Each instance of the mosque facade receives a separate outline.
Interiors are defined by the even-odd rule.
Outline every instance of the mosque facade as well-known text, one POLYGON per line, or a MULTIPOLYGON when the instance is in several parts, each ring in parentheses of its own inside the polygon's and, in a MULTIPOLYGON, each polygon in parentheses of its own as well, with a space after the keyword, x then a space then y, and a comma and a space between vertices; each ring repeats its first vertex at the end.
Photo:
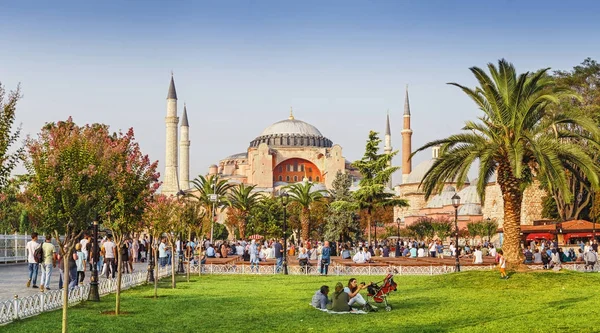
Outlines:
MULTIPOLYGON (((227 156, 208 168, 208 175, 216 175, 233 183, 240 183, 256 185, 256 191, 276 194, 278 189, 291 183, 309 181, 316 184, 315 189, 331 189, 334 178, 338 171, 350 174, 355 182, 361 178, 357 170, 344 158, 342 147, 323 135, 315 126, 295 118, 291 109, 289 117, 266 127, 258 136, 250 141, 246 151, 227 156)), ((401 133, 401 164, 402 180, 399 185, 392 186, 391 180, 388 185, 399 197, 407 200, 410 206, 406 208, 394 207, 394 220, 388 224, 395 224, 396 219, 400 218, 406 227, 424 217, 453 220, 455 211, 451 201, 452 196, 456 193, 461 197, 461 204, 458 210, 458 222, 460 228, 465 228, 468 222, 490 218, 497 220, 501 227, 503 222, 503 201, 500 189, 494 177, 487 183, 485 201, 482 203, 475 186, 475 180, 471 183, 468 179, 460 188, 455 181, 448 181, 444 186, 444 190, 426 200, 420 184, 424 176, 439 155, 439 147, 432 148, 432 159, 419 163, 413 170, 411 157, 412 149, 411 111, 407 87, 406 91, 401 133)), ((177 114, 177 96, 173 77, 171 77, 167 98, 165 171, 163 180, 162 194, 173 195, 190 189, 189 160, 190 153, 189 126, 186 107, 184 104, 181 122, 177 114)), ((535 184, 525 190, 522 208, 522 224, 531 225, 533 221, 541 219, 542 201, 545 192, 535 184)), ((384 139, 384 152, 389 153, 393 151, 391 141, 392 133, 388 114, 384 139)))

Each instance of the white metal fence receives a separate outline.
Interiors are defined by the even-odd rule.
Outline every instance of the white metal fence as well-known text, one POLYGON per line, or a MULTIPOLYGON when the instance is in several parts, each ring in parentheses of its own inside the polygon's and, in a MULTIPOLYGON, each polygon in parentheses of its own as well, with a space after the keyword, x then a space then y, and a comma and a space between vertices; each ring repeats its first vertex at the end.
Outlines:
MULTIPOLYGON (((452 265, 404 266, 406 265, 374 266, 352 266, 330 265, 328 272, 329 275, 383 275, 390 273, 401 275, 436 275, 454 272, 456 266, 452 265)), ((278 273, 277 265, 261 265, 253 268, 247 264, 235 263, 233 264, 207 264, 202 266, 202 274, 256 274, 265 275, 278 273)), ((306 267, 296 266, 288 266, 288 275, 320 275, 319 266, 310 266, 306 267)), ((480 270, 490 270, 494 269, 495 265, 479 265, 477 266, 461 266, 461 271, 480 270)), ((189 273, 198 274, 198 265, 191 265, 189 273)))
MULTIPOLYGON (((36 315, 46 311, 51 311, 62 307, 63 299, 63 294, 62 290, 50 290, 52 291, 40 292, 39 294, 22 298, 15 296, 13 300, 0 301, 0 326, 16 320, 36 315)), ((147 271, 141 271, 130 274, 124 274, 122 278, 122 290, 141 285, 146 282, 147 271)), ((87 299, 89 294, 90 288, 89 284, 78 286, 69 291, 69 305, 71 306, 87 299)), ((111 293, 116 292, 117 283, 116 279, 100 280, 98 287, 100 295, 105 295, 111 293)), ((159 268, 159 278, 171 275, 171 268, 159 268)))
POLYGON ((31 239, 29 235, 22 235, 16 234, 10 235, 0 234, 0 263, 18 262, 27 260, 27 256, 25 247, 27 242, 31 239))

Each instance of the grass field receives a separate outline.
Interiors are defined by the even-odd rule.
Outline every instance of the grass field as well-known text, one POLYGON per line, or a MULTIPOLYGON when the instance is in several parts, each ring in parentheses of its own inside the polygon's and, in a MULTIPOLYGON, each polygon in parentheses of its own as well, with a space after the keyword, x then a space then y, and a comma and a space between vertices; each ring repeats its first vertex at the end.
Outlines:
MULTIPOLYGON (((513 274, 509 280, 500 280, 497 272, 467 272, 439 276, 396 276, 399 290, 391 294, 390 299, 393 308, 391 312, 381 311, 364 315, 334 315, 321 312, 309 306, 310 298, 321 285, 326 284, 332 288, 338 280, 346 285, 348 277, 219 275, 194 277, 190 283, 180 281, 176 290, 168 289, 168 280, 160 281, 159 299, 147 298, 153 294, 153 288, 145 286, 126 291, 122 298, 122 310, 129 313, 116 317, 101 312, 114 310, 114 295, 106 296, 98 303, 87 302, 69 309, 69 332, 131 332, 383 332, 592 332, 600 330, 600 273, 552 272, 536 272, 513 274)), ((60 310, 23 320, 0 327, 0 332, 12 333, 33 332, 60 332, 61 314, 60 310)), ((378 280, 381 276, 356 278, 360 281, 378 280)))

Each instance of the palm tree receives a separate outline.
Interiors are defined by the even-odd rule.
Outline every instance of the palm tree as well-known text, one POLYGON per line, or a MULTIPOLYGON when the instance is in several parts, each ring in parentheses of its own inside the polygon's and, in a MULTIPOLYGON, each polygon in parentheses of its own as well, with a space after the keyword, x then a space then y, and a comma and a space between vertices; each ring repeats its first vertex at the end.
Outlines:
MULTIPOLYGON (((200 175, 192 181, 192 183, 198 193, 192 195, 202 206, 206 212, 213 212, 205 215, 211 218, 211 224, 210 222, 211 230, 214 222, 214 218, 217 210, 222 211, 224 207, 228 206, 229 202, 227 197, 227 193, 233 186, 226 180, 219 179, 219 175, 212 175, 205 177, 200 175), (217 197, 211 200, 211 198, 214 194, 217 197)), ((212 233, 211 235, 211 242, 212 240, 212 233)))
POLYGON ((261 201, 261 194, 253 191, 256 185, 251 185, 249 186, 242 183, 236 186, 234 186, 229 194, 229 204, 236 212, 238 219, 238 227, 241 240, 245 238, 245 232, 249 211, 261 201))
POLYGON ((309 228, 310 208, 313 203, 324 199, 324 194, 327 191, 321 190, 315 190, 311 191, 314 183, 307 181, 292 184, 285 187, 287 190, 291 201, 297 202, 301 208, 300 218, 301 230, 301 238, 303 242, 309 239, 309 228))
POLYGON ((423 178, 421 185, 424 189, 426 200, 433 193, 441 190, 445 181, 449 179, 457 179, 458 185, 462 185, 473 162, 479 159, 477 190, 484 203, 486 183, 495 172, 503 195, 504 208, 504 227, 505 238, 503 249, 509 262, 513 265, 520 264, 520 215, 524 189, 537 177, 550 180, 550 184, 572 200, 564 169, 571 170, 574 166, 582 170, 594 187, 598 186, 598 168, 581 147, 563 139, 576 135, 582 140, 596 145, 600 132, 593 120, 585 115, 548 115, 547 106, 558 103, 560 97, 577 97, 568 90, 557 88, 545 69, 532 73, 528 72, 518 75, 513 65, 502 59, 497 66, 488 63, 489 75, 477 67, 470 68, 480 86, 473 89, 454 83, 449 83, 458 87, 472 99, 483 113, 478 122, 467 121, 463 130, 468 131, 428 143, 414 153, 430 147, 441 145, 440 155, 423 178), (582 135, 559 129, 573 125, 585 129, 589 135, 582 135))

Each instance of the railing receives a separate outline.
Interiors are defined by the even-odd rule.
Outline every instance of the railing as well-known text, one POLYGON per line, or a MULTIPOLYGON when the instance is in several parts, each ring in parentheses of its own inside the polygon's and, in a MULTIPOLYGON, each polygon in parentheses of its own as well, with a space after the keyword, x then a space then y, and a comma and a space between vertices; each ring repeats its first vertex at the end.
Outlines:
MULTIPOLYGON (((31 235, 7 234, 0 234, 0 263, 14 263, 27 261, 26 245, 31 239, 31 235)), ((44 240, 44 236, 40 235, 38 239, 38 243, 42 244, 44 240)), ((58 245, 54 237, 51 242, 58 248, 58 245)), ((65 236, 61 236, 60 235, 61 239, 65 236)))
MULTIPOLYGON (((13 300, 0 301, 0 326, 16 320, 36 315, 40 313, 57 309, 62 307, 63 301, 63 294, 62 290, 50 290, 52 291, 41 292, 36 295, 20 298, 16 294, 13 300)), ((147 271, 142 271, 131 274, 123 274, 122 279, 121 290, 128 289, 146 283, 147 271)), ((88 298, 90 288, 89 284, 76 287, 69 291, 69 306, 75 305, 88 298)), ((98 286, 100 295, 104 295, 115 292, 117 288, 117 279, 107 279, 100 281, 98 286)), ((160 268, 157 279, 171 275, 171 268, 160 268)))
MULTIPOLYGON (((328 275, 384 275, 392 272, 398 275, 436 275, 454 272, 456 266, 452 265, 437 265, 417 266, 395 265, 383 266, 379 265, 355 266, 346 266, 333 264, 329 266, 328 275)), ((201 274, 255 274, 266 275, 278 273, 276 265, 260 265, 253 268, 247 263, 242 264, 238 262, 237 264, 209 264, 203 265, 201 274)), ((288 266, 288 275, 320 275, 319 266, 304 266, 288 266)), ((480 270, 493 270, 495 265, 471 265, 467 266, 461 266, 461 271, 480 270)), ((190 274, 198 274, 198 265, 190 265, 190 274)))

